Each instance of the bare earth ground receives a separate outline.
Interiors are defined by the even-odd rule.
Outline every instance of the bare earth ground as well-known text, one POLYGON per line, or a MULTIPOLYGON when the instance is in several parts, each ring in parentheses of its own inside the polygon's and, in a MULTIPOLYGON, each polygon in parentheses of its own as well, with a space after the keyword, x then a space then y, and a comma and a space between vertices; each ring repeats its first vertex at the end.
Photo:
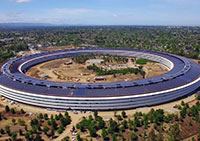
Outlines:
MULTIPOLYGON (((64 59, 59 59, 46 62, 35 66, 31 68, 27 71, 26 75, 36 78, 41 79, 45 79, 50 81, 63 82, 68 82, 89 83, 103 83, 110 82, 127 81, 143 79, 142 75, 138 74, 137 75, 133 74, 124 74, 126 75, 121 74, 117 74, 115 78, 113 75, 109 75, 103 76, 107 79, 103 81, 95 81, 94 79, 96 75, 96 73, 91 70, 88 70, 87 67, 90 64, 80 64, 73 62, 74 63, 70 65, 66 65, 63 63, 68 62, 72 60, 69 58, 62 58, 64 59), (47 75, 48 77, 49 78, 45 78, 41 75, 47 75)), ((143 69, 146 73, 146 74, 145 78, 149 78, 157 76, 165 73, 168 71, 166 67, 158 63, 150 62, 146 63, 148 64, 143 65, 143 69)), ((138 65, 129 61, 126 65, 129 67, 136 68, 138 65)), ((111 64, 116 65, 116 62, 111 64)), ((99 65, 102 66, 104 65, 99 65)))
POLYGON ((39 49, 39 51, 52 51, 57 50, 70 49, 79 48, 81 47, 76 47, 72 45, 70 45, 66 46, 54 47, 54 46, 46 48, 39 49))

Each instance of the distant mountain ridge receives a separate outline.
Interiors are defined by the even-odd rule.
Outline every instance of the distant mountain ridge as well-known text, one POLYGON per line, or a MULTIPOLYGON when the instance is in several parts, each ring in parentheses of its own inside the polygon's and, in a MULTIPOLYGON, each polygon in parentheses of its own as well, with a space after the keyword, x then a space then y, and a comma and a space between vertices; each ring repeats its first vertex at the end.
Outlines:
POLYGON ((109 27, 107 26, 114 27, 127 27, 144 28, 156 28, 154 27, 159 28, 185 28, 196 27, 200 27, 200 26, 170 26, 170 25, 168 26, 164 25, 166 26, 160 25, 86 25, 82 24, 84 25, 76 24, 78 25, 68 24, 59 24, 43 23, 0 23, 0 30, 10 30, 17 29, 24 30, 29 29, 46 28, 63 27, 109 27))

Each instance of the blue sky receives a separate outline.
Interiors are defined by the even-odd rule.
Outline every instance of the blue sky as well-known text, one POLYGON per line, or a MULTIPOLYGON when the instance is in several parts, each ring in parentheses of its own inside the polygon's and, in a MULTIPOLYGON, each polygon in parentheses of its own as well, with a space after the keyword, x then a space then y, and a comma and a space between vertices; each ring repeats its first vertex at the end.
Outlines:
POLYGON ((196 25, 200 26, 200 0, 0 0, 0 23, 45 23, 77 25, 77 24, 82 25, 196 25))

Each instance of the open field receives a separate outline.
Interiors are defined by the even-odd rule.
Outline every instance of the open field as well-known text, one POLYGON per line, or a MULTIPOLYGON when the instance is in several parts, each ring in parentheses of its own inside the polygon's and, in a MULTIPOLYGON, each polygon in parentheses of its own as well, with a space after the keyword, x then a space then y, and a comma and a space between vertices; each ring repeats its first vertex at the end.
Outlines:
MULTIPOLYGON (((125 74, 117 74, 116 76, 112 75, 108 75, 104 76, 107 80, 99 81, 95 81, 95 77, 97 76, 96 72, 87 69, 88 63, 80 64, 75 62, 70 59, 72 58, 66 58, 62 59, 54 60, 37 65, 31 68, 27 71, 26 75, 36 78, 50 80, 48 81, 64 82, 68 82, 89 83, 103 83, 110 82, 127 81, 143 79, 143 75, 137 74, 137 75, 133 73, 131 75, 130 73, 123 75, 125 74), (65 62, 74 62, 70 65, 65 65, 65 62)), ((149 78, 164 74, 164 73, 168 72, 168 69, 164 66, 158 63, 152 62, 147 62, 147 64, 142 65, 143 69, 146 73, 145 78, 149 78)), ((139 65, 130 61, 126 64, 120 64, 122 65, 126 65, 127 68, 137 68, 139 65)), ((112 63, 101 64, 98 66, 102 67, 106 67, 110 65, 119 66, 121 65, 114 62, 112 63)))

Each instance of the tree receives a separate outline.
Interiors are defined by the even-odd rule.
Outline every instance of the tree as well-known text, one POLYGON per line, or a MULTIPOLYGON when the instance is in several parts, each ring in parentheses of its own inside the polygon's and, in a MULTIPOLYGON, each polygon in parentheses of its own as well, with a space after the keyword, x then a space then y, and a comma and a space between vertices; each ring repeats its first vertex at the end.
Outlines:
POLYGON ((55 133, 54 129, 51 129, 50 136, 52 136, 52 138, 55 134, 55 133))
POLYGON ((33 134, 33 131, 32 130, 28 130, 28 134, 31 135, 33 134))
POLYGON ((41 137, 40 134, 36 134, 35 141, 41 141, 41 137))
POLYGON ((96 120, 98 116, 98 112, 96 111, 94 111, 94 116, 96 120))
POLYGON ((11 109, 7 106, 9 105, 6 105, 5 110, 7 112, 11 111, 9 110, 11 109))
POLYGON ((32 128, 33 133, 37 133, 37 128, 38 127, 34 126, 32 128))
POLYGON ((51 124, 51 121, 49 120, 48 119, 47 123, 50 127, 51 124))
POLYGON ((101 135, 104 140, 107 138, 108 132, 104 129, 102 129, 102 131, 101 135))
POLYGON ((124 118, 128 117, 127 116, 125 111, 122 111, 122 117, 124 118))
POLYGON ((43 119, 48 120, 48 116, 45 112, 44 117, 45 118, 43 119))
POLYGON ((136 126, 136 127, 140 127, 140 121, 137 116, 135 116, 134 121, 134 122, 136 126))
POLYGON ((57 124, 55 120, 53 118, 51 121, 51 127, 52 125, 53 129, 56 129, 57 128, 57 124))
POLYGON ((22 126, 25 126, 25 121, 21 119, 18 119, 18 124, 22 126))
POLYGON ((189 112, 191 116, 196 117, 194 116, 198 115, 199 111, 198 112, 198 107, 196 107, 195 105, 191 107, 189 112))
POLYGON ((200 95, 199 95, 195 98, 198 100, 200 100, 200 95))
POLYGON ((14 108, 11 108, 10 111, 13 115, 14 114, 16 113, 14 108))
POLYGON ((11 135, 12 140, 14 140, 15 141, 17 137, 17 133, 15 132, 14 131, 11 135))
POLYGON ((43 114, 41 112, 38 117, 39 119, 43 119, 43 114))
POLYGON ((69 115, 69 114, 66 110, 65 112, 65 117, 68 117, 69 115))
POLYGON ((13 120, 12 118, 12 122, 14 125, 16 120, 14 118, 13 120))
POLYGON ((114 111, 114 117, 117 117, 117 111, 114 111))
POLYGON ((0 122, 2 119, 2 113, 0 113, 0 122))
POLYGON ((59 112, 58 119, 64 118, 62 117, 64 116, 60 113, 59 112))
POLYGON ((82 141, 82 137, 81 139, 80 134, 77 134, 76 139, 77 137, 77 141, 82 141))
POLYGON ((19 135, 23 135, 23 133, 21 129, 19 131, 19 135))
POLYGON ((27 125, 25 125, 24 128, 27 132, 28 130, 27 125))
POLYGON ((133 128, 134 122, 132 120, 128 119, 128 126, 129 130, 133 130, 133 128))
POLYGON ((156 110, 153 114, 153 116, 154 120, 153 120, 156 125, 160 125, 161 123, 164 119, 164 110, 163 109, 160 109, 156 110))
POLYGON ((118 130, 118 125, 116 121, 113 121, 113 119, 111 117, 109 121, 109 126, 108 131, 110 134, 114 132, 118 132, 119 128, 118 130))
POLYGON ((55 116, 55 120, 59 120, 59 118, 57 114, 55 116))
POLYGON ((121 115, 117 115, 117 119, 119 120, 123 120, 122 119, 121 115))
POLYGON ((138 136, 134 133, 131 133, 130 138, 131 141, 137 141, 138 140, 138 136))
POLYGON ((181 118, 185 118, 187 110, 185 107, 181 109, 183 110, 180 111, 180 114, 181 118))
POLYGON ((117 138, 115 134, 111 134, 112 140, 113 141, 117 141, 117 138))
POLYGON ((52 121, 54 118, 52 114, 50 118, 52 121))
POLYGON ((24 135, 26 140, 28 141, 30 137, 29 133, 27 133, 24 135))
POLYGON ((169 139, 171 141, 177 141, 181 140, 181 136, 180 132, 181 134, 179 126, 177 123, 171 126, 170 127, 168 131, 169 139))
POLYGON ((63 131, 63 128, 64 127, 60 126, 57 131, 60 135, 63 131))
POLYGON ((44 125, 43 131, 46 135, 49 130, 49 127, 45 126, 44 125))
POLYGON ((149 119, 148 121, 148 115, 144 114, 143 119, 144 128, 147 129, 148 127, 148 123, 149 119))
POLYGON ((66 136, 64 139, 64 141, 69 141, 70 140, 69 136, 66 136))
POLYGON ((63 127, 65 127, 67 125, 66 122, 65 118, 61 117, 63 118, 60 118, 60 122, 63 127))
POLYGON ((184 101, 181 101, 181 105, 184 106, 185 105, 184 101))
POLYGON ((6 125, 5 128, 6 133, 9 134, 10 134, 10 126, 6 125))
POLYGON ((25 114, 25 112, 22 108, 20 111, 21 114, 25 114))
POLYGON ((98 117, 97 119, 98 123, 98 127, 99 129, 103 129, 105 126, 105 122, 102 117, 98 117))
POLYGON ((66 116, 65 121, 67 126, 68 125, 71 123, 71 117, 70 116, 66 116))
POLYGON ((0 133, 2 134, 6 133, 4 131, 4 129, 0 129, 0 133))
POLYGON ((95 128, 89 128, 89 132, 91 137, 96 137, 97 136, 96 132, 97 132, 95 128))
POLYGON ((126 129, 128 128, 128 122, 125 120, 124 119, 121 123, 125 130, 126 129))

